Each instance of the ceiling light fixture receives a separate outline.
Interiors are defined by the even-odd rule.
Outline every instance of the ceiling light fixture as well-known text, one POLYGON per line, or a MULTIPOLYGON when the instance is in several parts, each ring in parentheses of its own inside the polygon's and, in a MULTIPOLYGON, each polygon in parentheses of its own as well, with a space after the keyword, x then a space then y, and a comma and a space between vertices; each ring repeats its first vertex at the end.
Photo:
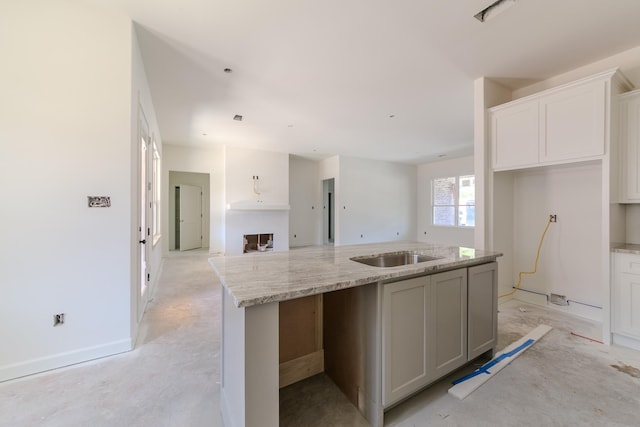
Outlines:
POLYGON ((233 120, 240 121, 244 120, 242 115, 235 114, 237 115, 234 115, 233 120))
POLYGON ((493 3, 473 16, 481 22, 485 22, 503 12, 507 9, 515 4, 517 0, 498 0, 493 3))

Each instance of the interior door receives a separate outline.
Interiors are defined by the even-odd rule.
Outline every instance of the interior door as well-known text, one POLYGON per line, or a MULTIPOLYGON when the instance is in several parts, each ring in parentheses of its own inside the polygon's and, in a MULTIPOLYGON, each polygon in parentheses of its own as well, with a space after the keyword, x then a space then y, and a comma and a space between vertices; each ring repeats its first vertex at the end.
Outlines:
POLYGON ((179 242, 181 251, 193 249, 202 247, 202 190, 200 187, 187 185, 179 185, 177 188, 179 196, 178 207, 179 242))
POLYGON ((138 218, 138 241, 139 245, 138 258, 138 266, 139 288, 137 306, 138 321, 142 318, 148 299, 148 293, 149 277, 148 270, 150 255, 150 239, 149 235, 150 213, 149 203, 150 197, 151 185, 150 181, 151 177, 149 164, 150 162, 149 150, 150 138, 148 123, 141 108, 139 108, 139 119, 138 126, 139 168, 138 185, 139 191, 138 218))

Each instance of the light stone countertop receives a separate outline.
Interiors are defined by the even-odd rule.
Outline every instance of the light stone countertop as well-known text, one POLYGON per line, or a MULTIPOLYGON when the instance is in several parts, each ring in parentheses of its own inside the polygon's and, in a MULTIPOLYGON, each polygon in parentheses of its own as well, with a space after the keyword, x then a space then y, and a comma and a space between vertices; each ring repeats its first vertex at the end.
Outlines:
POLYGON ((625 253, 636 254, 640 255, 640 244, 617 243, 612 245, 611 250, 612 252, 625 253))
POLYGON ((212 257, 209 261, 222 284, 232 296, 237 307, 245 307, 290 299, 363 285, 370 283, 420 274, 429 274, 452 269, 493 262, 502 253, 461 247, 452 247, 415 242, 394 242, 387 243, 341 246, 318 246, 292 249, 288 251, 257 253, 229 256, 212 257), (406 250, 415 251, 422 254, 440 257, 436 260, 396 267, 374 267, 350 260, 351 258, 406 250))

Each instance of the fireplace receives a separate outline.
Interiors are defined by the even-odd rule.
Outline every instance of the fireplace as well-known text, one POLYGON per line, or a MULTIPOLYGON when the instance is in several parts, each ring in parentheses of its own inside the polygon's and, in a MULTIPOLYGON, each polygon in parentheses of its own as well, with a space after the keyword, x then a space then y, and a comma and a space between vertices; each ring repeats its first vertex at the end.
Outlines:
POLYGON ((273 233, 263 233, 261 234, 247 234, 243 235, 243 253, 262 252, 273 251, 273 233))

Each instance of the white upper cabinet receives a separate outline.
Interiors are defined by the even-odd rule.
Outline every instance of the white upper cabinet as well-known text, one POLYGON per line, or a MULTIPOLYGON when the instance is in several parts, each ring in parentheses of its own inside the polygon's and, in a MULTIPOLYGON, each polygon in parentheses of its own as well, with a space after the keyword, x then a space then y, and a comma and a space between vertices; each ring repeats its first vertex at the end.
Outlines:
POLYGON ((569 88, 540 98, 540 162, 555 162, 567 160, 578 160, 603 155, 605 151, 606 93, 606 82, 602 80, 569 88))
POLYGON ((491 136, 493 165, 494 169, 533 166, 538 163, 539 117, 538 105, 534 102, 516 104, 510 108, 499 109, 491 114, 491 136))
POLYGON ((488 109, 492 162, 493 170, 506 170, 597 159, 607 154, 609 141, 610 101, 612 95, 628 89, 628 85, 616 69, 554 88, 488 109))
POLYGON ((622 180, 622 202, 640 203, 640 89, 620 96, 620 134, 622 141, 622 149, 623 155, 621 158, 622 180))

